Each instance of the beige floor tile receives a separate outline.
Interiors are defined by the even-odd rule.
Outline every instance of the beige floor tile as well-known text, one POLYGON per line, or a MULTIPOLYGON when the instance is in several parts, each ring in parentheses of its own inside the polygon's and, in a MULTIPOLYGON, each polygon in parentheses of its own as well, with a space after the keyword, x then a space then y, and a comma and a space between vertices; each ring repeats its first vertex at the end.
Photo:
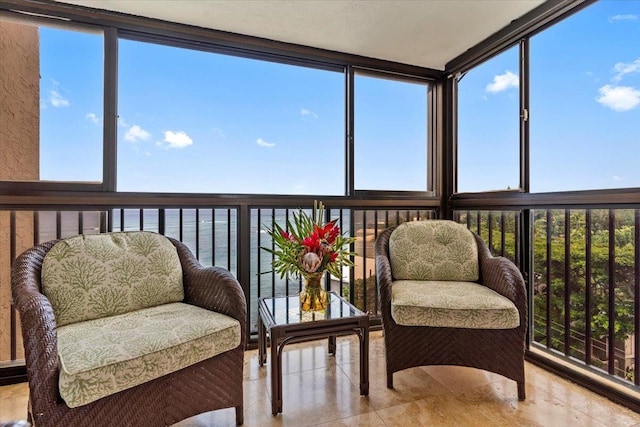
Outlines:
POLYGON ((27 383, 23 383, 19 384, 14 384, 0 387, 0 422, 7 421, 26 420, 27 416, 28 394, 28 387, 27 383))
POLYGON ((326 423, 314 425, 314 427, 386 427, 386 425, 380 417, 374 411, 369 413, 363 414, 338 420, 326 423))
POLYGON ((632 426, 636 424, 640 424, 640 415, 620 405, 614 403, 576 384, 552 374, 539 367, 532 365, 527 365, 527 381, 539 389, 553 396, 571 406, 597 419, 614 426, 632 426))
POLYGON ((360 395, 359 388, 353 384, 344 372, 334 367, 333 369, 319 369, 297 373, 288 374, 283 376, 283 413, 280 415, 288 425, 309 425, 309 423, 317 424, 340 419, 373 411, 368 398, 360 395))
POLYGON ((387 427, 403 427, 407 426, 420 427, 478 426, 489 426, 493 423, 481 413, 471 407, 465 406, 465 403, 450 395, 437 395, 428 398, 390 407, 376 411, 387 427))
MULTIPOLYGON (((419 368, 414 368, 399 372, 394 375, 394 388, 389 390, 386 386, 386 371, 384 358, 371 358, 369 367, 370 373, 369 381, 370 385, 369 401, 372 407, 377 410, 392 406, 420 400, 431 396, 447 394, 448 390, 425 372, 419 368)), ((360 376, 359 362, 339 366, 350 379, 354 386, 359 386, 360 376)))
POLYGON ((528 384, 526 390, 528 398, 524 401, 519 401, 513 392, 512 381, 504 380, 482 386, 462 394, 460 398, 470 403, 479 411, 487 417, 493 420, 495 427, 526 426, 568 426, 591 427, 618 426, 618 423, 611 424, 595 418, 543 391, 532 385, 528 384))

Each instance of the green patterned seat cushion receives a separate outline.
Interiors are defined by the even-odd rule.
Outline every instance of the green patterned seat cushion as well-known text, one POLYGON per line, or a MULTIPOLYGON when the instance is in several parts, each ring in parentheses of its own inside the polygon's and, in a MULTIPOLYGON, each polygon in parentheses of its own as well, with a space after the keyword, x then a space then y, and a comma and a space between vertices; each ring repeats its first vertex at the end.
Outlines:
POLYGON ((92 402, 106 396, 138 385, 202 361, 237 347, 241 341, 240 323, 231 317, 195 306, 182 303, 172 303, 143 309, 129 313, 71 324, 58 328, 58 349, 60 365, 59 392, 68 406, 73 408, 92 402))
POLYGON ((452 281, 423 281, 399 280, 392 283, 391 315, 397 324, 408 326, 450 327, 461 328, 484 329, 510 329, 518 327, 520 322, 518 309, 512 301, 487 287, 476 283, 452 281))
POLYGON ((439 220, 405 222, 398 226, 392 233, 389 239, 389 255, 393 277, 397 280, 442 280, 465 281, 477 281, 479 276, 477 244, 473 235, 466 227, 453 221, 439 220))
POLYGON ((44 258, 42 269, 42 282, 43 292, 51 302, 58 326, 124 313, 138 309, 184 300, 181 263, 175 247, 165 236, 150 232, 116 232, 92 235, 81 235, 65 239, 54 245, 44 258))

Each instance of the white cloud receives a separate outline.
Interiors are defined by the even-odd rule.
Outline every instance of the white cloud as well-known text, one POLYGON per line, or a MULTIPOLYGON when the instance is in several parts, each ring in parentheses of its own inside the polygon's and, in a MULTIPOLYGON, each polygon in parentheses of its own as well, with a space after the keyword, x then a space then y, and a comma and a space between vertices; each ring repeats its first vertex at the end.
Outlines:
POLYGON ((277 144, 269 142, 268 142, 262 139, 263 138, 258 138, 256 141, 256 142, 259 146, 266 147, 273 147, 277 144))
POLYGON ((606 85, 599 89, 600 97, 596 98, 597 101, 603 105, 616 111, 627 111, 636 107, 640 102, 640 91, 632 87, 606 85))
POLYGON ((623 181, 627 179, 616 175, 611 178, 615 181, 623 181))
POLYGON ((308 116, 318 119, 318 115, 314 112, 304 108, 301 108, 301 109, 300 113, 303 117, 308 116))
POLYGON ((49 100, 50 104, 54 107, 68 107, 70 104, 69 100, 64 97, 58 92, 55 90, 50 90, 49 95, 49 100))
POLYGON ((97 117, 94 113, 87 113, 85 116, 85 118, 89 119, 91 121, 96 125, 99 125, 101 120, 101 119, 97 117))
POLYGON ((622 62, 614 64, 614 70, 618 73, 614 76, 613 81, 618 82, 627 74, 636 73, 640 73, 640 57, 634 61, 630 63, 622 63, 622 62))
POLYGON ((168 148, 175 148, 179 149, 184 148, 193 144, 193 140, 188 136, 186 132, 182 131, 175 132, 171 131, 164 131, 164 141, 168 146, 168 148))
POLYGON ((504 74, 494 76, 493 82, 486 86, 486 91, 492 93, 496 93, 504 91, 510 88, 519 88, 519 80, 518 75, 511 72, 507 70, 504 74))
POLYGON ((126 127, 130 126, 128 124, 122 117, 118 116, 117 122, 119 126, 126 127))
POLYGON ((147 141, 151 136, 151 134, 137 125, 133 125, 126 132, 124 137, 126 141, 134 143, 141 141, 147 141))
POLYGON ((637 20, 639 16, 631 14, 627 14, 623 15, 619 14, 620 15, 615 15, 608 18, 609 22, 612 23, 616 21, 630 21, 637 20))

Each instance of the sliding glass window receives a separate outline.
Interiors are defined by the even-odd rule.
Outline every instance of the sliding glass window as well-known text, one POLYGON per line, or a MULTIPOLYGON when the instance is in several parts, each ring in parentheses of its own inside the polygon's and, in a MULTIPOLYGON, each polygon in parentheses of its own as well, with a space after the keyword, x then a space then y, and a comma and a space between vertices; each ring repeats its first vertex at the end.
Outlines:
POLYGON ((354 117, 355 135, 354 162, 355 190, 410 191, 427 191, 427 163, 428 132, 427 107, 428 84, 424 82, 391 78, 382 75, 356 74, 355 78, 354 117))
POLYGON ((457 192, 473 192, 516 189, 520 186, 519 158, 520 154, 519 129, 519 49, 517 45, 458 77, 458 133, 457 192))
POLYGON ((530 87, 531 111, 530 131, 531 159, 531 192, 640 187, 640 169, 637 164, 640 157, 640 2, 618 2, 602 1, 589 7, 531 38, 530 57, 531 68, 530 87))
POLYGON ((243 58, 195 50, 121 39, 119 43, 118 109, 118 191, 205 193, 235 193, 344 195, 344 73, 243 58))
POLYGON ((103 175, 103 100, 104 38, 102 32, 77 26, 69 27, 56 23, 50 26, 48 21, 16 17, 4 13, 0 17, 0 86, 2 90, 0 97, 0 150, 2 161, 0 167, 0 181, 30 181, 101 182, 103 175))

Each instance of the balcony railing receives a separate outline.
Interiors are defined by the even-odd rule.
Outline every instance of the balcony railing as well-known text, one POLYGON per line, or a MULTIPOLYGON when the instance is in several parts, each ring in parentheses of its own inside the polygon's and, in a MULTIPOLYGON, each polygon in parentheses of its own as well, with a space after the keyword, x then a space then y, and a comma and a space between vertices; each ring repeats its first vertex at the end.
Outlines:
MULTIPOLYGON (((640 207, 605 209, 595 206, 570 209, 454 210, 454 218, 481 236, 489 245, 494 255, 508 257, 521 268, 529 286, 531 315, 530 347, 616 381, 636 391, 640 381, 638 377, 640 336, 640 207), (530 234, 523 231, 528 222, 531 226, 530 234)), ((212 204, 200 199, 196 205, 181 207, 158 205, 152 208, 146 199, 144 208, 134 207, 130 201, 123 206, 83 205, 82 209, 60 205, 30 209, 0 210, 0 278, 5 302, 9 298, 10 262, 21 252, 37 243, 79 234, 124 230, 150 230, 174 237, 186 243, 203 265, 217 265, 229 269, 240 281, 247 296, 249 332, 255 332, 258 297, 297 294, 303 284, 298 280, 280 278, 271 271, 271 254, 259 248, 272 245, 264 226, 272 227, 276 223, 284 227, 297 205, 285 198, 283 203, 273 202, 258 204, 212 204)), ((354 266, 345 270, 342 277, 328 277, 325 285, 347 297, 360 308, 376 316, 379 312, 375 282, 374 243, 379 233, 388 227, 402 222, 437 217, 437 202, 429 201, 420 207, 415 200, 399 208, 397 202, 340 200, 333 205, 326 202, 328 219, 337 218, 341 229, 356 236, 354 266)), ((22 364, 23 358, 18 316, 13 309, 0 312, 0 378, 4 368, 22 364)), ((305 209, 313 204, 311 199, 301 206, 305 209)))

